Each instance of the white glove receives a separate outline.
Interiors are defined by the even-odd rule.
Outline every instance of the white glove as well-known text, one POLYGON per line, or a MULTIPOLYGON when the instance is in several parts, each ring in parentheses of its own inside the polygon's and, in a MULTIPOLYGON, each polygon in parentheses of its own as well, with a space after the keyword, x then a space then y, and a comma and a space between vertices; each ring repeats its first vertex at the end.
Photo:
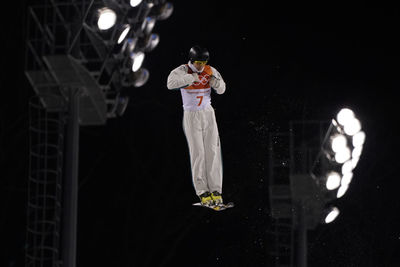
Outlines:
POLYGON ((196 82, 198 82, 199 84, 200 81, 197 73, 193 73, 190 75, 192 75, 194 79, 193 83, 196 82))
POLYGON ((216 77, 215 76, 211 76, 210 82, 209 83, 211 87, 215 89, 215 88, 219 88, 220 84, 220 80, 216 77))

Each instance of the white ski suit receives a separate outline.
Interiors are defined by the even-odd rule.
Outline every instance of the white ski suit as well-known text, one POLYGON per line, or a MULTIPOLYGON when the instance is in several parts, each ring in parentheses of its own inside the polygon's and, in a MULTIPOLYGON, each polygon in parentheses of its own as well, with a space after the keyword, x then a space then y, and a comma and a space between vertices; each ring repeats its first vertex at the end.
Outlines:
POLYGON ((190 156, 193 183, 197 196, 207 191, 212 192, 217 191, 222 194, 222 161, 219 134, 214 111, 211 105, 211 87, 210 83, 211 79, 217 79, 217 84, 214 89, 217 94, 224 94, 226 86, 219 72, 214 68, 206 64, 200 72, 190 63, 184 64, 172 70, 168 77, 167 84, 169 90, 180 89, 182 97, 184 113, 183 120, 183 128, 188 143, 190 156), (196 77, 193 73, 198 73, 198 81, 196 77))

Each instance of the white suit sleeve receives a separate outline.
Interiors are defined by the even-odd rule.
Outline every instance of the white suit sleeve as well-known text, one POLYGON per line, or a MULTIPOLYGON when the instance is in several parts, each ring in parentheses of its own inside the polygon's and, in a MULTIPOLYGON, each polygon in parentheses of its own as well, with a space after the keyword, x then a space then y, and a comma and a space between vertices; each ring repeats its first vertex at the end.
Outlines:
POLYGON ((213 74, 214 77, 219 80, 219 86, 217 88, 213 88, 216 92, 218 94, 223 94, 225 92, 226 86, 226 85, 220 73, 213 67, 211 67, 213 74))
POLYGON ((193 83, 195 79, 193 75, 187 73, 187 67, 186 65, 182 65, 172 70, 168 77, 167 82, 167 88, 171 90, 175 89, 179 89, 187 86, 192 84, 193 83))

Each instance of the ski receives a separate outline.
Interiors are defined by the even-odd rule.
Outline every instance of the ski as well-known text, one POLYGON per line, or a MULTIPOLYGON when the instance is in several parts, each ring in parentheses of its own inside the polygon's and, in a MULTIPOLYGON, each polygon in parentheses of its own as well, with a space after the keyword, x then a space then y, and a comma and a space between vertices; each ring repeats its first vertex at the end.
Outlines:
POLYGON ((196 206, 203 207, 211 209, 215 211, 220 211, 230 208, 234 207, 234 203, 232 202, 226 203, 228 204, 223 204, 211 206, 207 206, 203 205, 199 202, 198 203, 194 203, 191 205, 196 206))

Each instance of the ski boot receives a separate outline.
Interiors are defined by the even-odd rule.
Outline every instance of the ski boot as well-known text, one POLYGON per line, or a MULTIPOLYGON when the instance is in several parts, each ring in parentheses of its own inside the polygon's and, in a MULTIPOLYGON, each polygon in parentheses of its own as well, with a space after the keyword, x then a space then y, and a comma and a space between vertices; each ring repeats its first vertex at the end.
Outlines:
POLYGON ((223 205, 223 201, 221 193, 217 192, 219 191, 215 191, 211 193, 211 196, 213 203, 214 206, 218 206, 223 205))
POLYGON ((200 197, 201 205, 209 207, 212 207, 213 206, 213 202, 212 195, 211 196, 210 192, 206 192, 198 196, 200 197))

